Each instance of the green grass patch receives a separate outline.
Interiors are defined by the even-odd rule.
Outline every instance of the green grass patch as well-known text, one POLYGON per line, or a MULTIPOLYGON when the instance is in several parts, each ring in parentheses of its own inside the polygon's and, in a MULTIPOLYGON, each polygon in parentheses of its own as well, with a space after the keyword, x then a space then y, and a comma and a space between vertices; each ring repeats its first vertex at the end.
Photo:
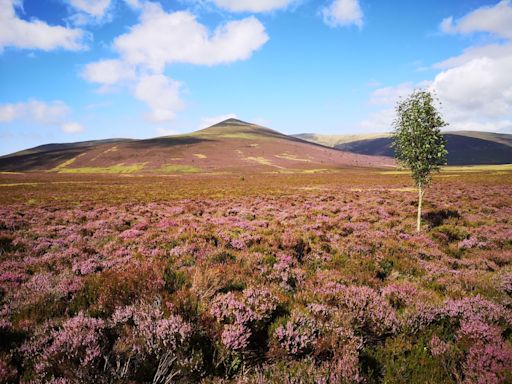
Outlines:
POLYGON ((165 165, 163 166, 157 170, 157 172, 166 173, 197 173, 202 172, 200 168, 188 165, 165 165))
MULTIPOLYGON (((512 171, 512 164, 498 164, 494 165, 480 165, 458 166, 446 166, 441 168, 441 173, 464 172, 470 173, 475 172, 503 172, 512 171)), ((404 169, 396 169, 398 170, 378 172, 379 174, 386 175, 396 175, 409 174, 410 172, 404 169)))
POLYGON ((73 174, 127 174, 134 173, 140 171, 145 167, 145 163, 141 163, 129 165, 125 165, 124 162, 116 165, 105 167, 92 167, 70 168, 61 168, 57 170, 58 173, 73 174))

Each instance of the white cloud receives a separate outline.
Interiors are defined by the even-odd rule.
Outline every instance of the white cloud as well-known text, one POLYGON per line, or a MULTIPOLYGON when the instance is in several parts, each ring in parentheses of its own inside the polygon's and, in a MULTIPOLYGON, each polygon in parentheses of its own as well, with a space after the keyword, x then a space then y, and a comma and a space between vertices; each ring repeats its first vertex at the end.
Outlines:
POLYGON ((156 134, 159 136, 169 136, 176 135, 179 133, 175 130, 167 128, 157 127, 155 130, 156 134))
POLYGON ((22 1, 12 0, 0 0, 0 52, 6 47, 14 47, 24 49, 38 49, 46 51, 54 50, 59 48, 69 50, 80 50, 85 48, 83 41, 86 35, 84 31, 80 29, 73 29, 60 26, 51 26, 44 22, 39 20, 25 21, 16 16, 15 5, 20 5, 22 1))
POLYGON ((199 65, 214 65, 233 62, 247 59, 269 39, 264 27, 254 16, 224 24, 212 31, 197 21, 194 15, 188 12, 165 12, 159 3, 124 0, 135 7, 139 6, 141 10, 138 24, 134 25, 127 33, 117 37, 113 43, 113 49, 118 53, 118 58, 90 63, 82 71, 83 78, 90 82, 101 84, 100 91, 124 81, 133 85, 134 97, 148 104, 151 110, 147 117, 149 121, 157 123, 174 119, 177 112, 183 108, 184 104, 180 97, 180 89, 182 84, 163 75, 167 66, 173 63, 185 63, 199 65))
POLYGON ((444 32, 466 34, 480 32, 488 32, 500 38, 505 38, 505 42, 469 47, 460 54, 437 63, 432 67, 442 70, 430 81, 425 81, 417 84, 405 83, 396 86, 377 89, 370 95, 370 104, 387 105, 386 109, 370 116, 361 124, 367 127, 382 122, 381 126, 391 123, 389 106, 396 104, 398 97, 407 95, 415 88, 427 88, 435 92, 441 103, 441 111, 446 121, 450 124, 446 130, 474 130, 512 133, 512 8, 510 0, 504 0, 494 6, 479 8, 456 21, 451 18, 444 19, 440 26, 444 32))
POLYGON ((388 107, 396 104, 398 99, 411 93, 414 89, 427 88, 435 92, 441 103, 441 111, 449 125, 447 130, 476 130, 512 132, 512 74, 512 55, 501 57, 479 57, 439 72, 432 81, 425 81, 417 84, 405 83, 396 86, 377 89, 370 96, 370 103, 376 105, 386 105, 386 109, 372 114, 360 124, 363 128, 383 129, 387 125, 390 129, 392 120, 392 110, 388 107))
POLYGON ((79 11, 83 12, 97 19, 101 19, 106 13, 111 4, 111 0, 69 0, 69 4, 74 8, 79 11))
POLYGON ((255 13, 262 12, 269 12, 275 10, 285 8, 297 0, 209 0, 214 3, 219 7, 226 10, 233 12, 251 12, 255 13))
POLYGON ((462 54, 454 57, 452 57, 438 63, 434 64, 433 68, 443 69, 447 69, 456 67, 467 63, 475 59, 482 58, 500 59, 501 58, 512 56, 512 43, 507 43, 505 44, 491 44, 480 46, 470 47, 464 50, 462 54))
POLYGON ((76 122, 67 122, 69 123, 65 123, 61 126, 61 130, 65 133, 71 134, 75 134, 83 132, 85 129, 82 125, 76 122))
POLYGON ((29 100, 31 101, 21 103, 0 105, 0 122, 6 123, 21 119, 27 121, 45 125, 52 125, 62 122, 69 113, 69 107, 64 103, 60 101, 55 101, 50 103, 46 103, 38 100, 29 100))
POLYGON ((139 0, 124 0, 127 5, 133 9, 140 9, 142 6, 142 2, 139 0))
POLYGON ((458 34, 468 34, 478 32, 488 32, 504 38, 512 38, 512 6, 510 0, 503 0, 493 6, 484 6, 479 8, 459 19, 454 21, 453 17, 444 18, 440 26, 441 30, 446 33, 458 34))
POLYGON ((328 7, 324 7, 321 12, 322 12, 323 19, 326 24, 331 27, 355 25, 361 29, 363 25, 363 13, 358 0, 334 0, 328 7))
POLYGON ((221 115, 209 117, 202 117, 198 126, 198 129, 202 129, 207 128, 218 123, 231 118, 237 118, 236 114, 230 113, 232 114, 221 115))
POLYGON ((371 93, 370 100, 370 104, 377 105, 391 105, 396 103, 399 98, 404 97, 411 93, 414 90, 415 86, 414 84, 409 82, 410 83, 403 83, 396 86, 384 87, 376 89, 371 93))
POLYGON ((102 60, 88 64, 84 69, 82 73, 83 78, 90 82, 97 83, 104 85, 112 85, 125 80, 135 79, 135 69, 120 60, 113 59, 115 60, 102 60))
POLYGON ((197 21, 194 15, 188 12, 182 12, 166 13, 158 3, 145 3, 140 19, 140 23, 132 27, 129 33, 117 37, 114 42, 114 47, 124 61, 130 64, 146 67, 158 72, 162 71, 165 66, 172 63, 187 63, 201 65, 214 65, 248 59, 258 49, 269 40, 263 25, 254 16, 227 23, 210 32, 207 27, 197 21))
POLYGON ((359 123, 359 127, 363 130, 370 133, 383 132, 387 132, 391 130, 393 121, 395 117, 395 110, 392 108, 387 108, 382 110, 370 113, 368 117, 359 123))
POLYGON ((147 103, 151 110, 147 117, 150 122, 158 123, 173 120, 177 112, 184 108, 184 104, 180 97, 180 93, 181 83, 173 80, 161 74, 143 76, 138 82, 135 89, 135 96, 137 99, 147 103))
POLYGON ((78 133, 84 131, 84 127, 78 123, 68 121, 68 117, 70 113, 70 109, 67 104, 61 101, 45 102, 38 100, 30 100, 26 102, 6 104, 0 104, 0 123, 11 123, 15 121, 23 121, 31 124, 35 124, 41 126, 59 126, 64 133, 78 133))
POLYGON ((496 59, 484 57, 472 60, 460 66, 449 69, 438 74, 432 83, 432 87, 436 92, 450 115, 457 120, 473 119, 477 117, 497 118, 512 115, 512 56, 496 59))

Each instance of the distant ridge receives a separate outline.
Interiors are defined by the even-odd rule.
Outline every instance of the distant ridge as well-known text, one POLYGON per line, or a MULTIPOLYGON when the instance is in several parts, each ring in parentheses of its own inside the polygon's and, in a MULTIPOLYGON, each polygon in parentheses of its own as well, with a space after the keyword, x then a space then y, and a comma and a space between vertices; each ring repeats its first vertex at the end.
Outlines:
POLYGON ((144 140, 114 139, 62 144, 48 144, 7 155, 0 158, 0 171, 32 172, 83 173, 148 173, 169 174, 235 172, 272 172, 279 173, 302 172, 320 172, 345 167, 388 167, 394 164, 390 158, 361 155, 345 152, 295 137, 286 135, 274 130, 254 124, 235 119, 228 119, 212 126, 189 134, 158 137, 144 140))
MULTIPOLYGON (((512 163, 512 135, 506 134, 472 131, 447 131, 444 135, 447 141, 448 159, 448 165, 472 165, 495 164, 508 164, 512 163)), ((391 135, 386 133, 380 134, 356 135, 320 135, 308 133, 294 136, 309 141, 332 147, 340 150, 357 154, 371 155, 378 156, 393 157, 393 151, 390 146, 391 142, 391 135)))

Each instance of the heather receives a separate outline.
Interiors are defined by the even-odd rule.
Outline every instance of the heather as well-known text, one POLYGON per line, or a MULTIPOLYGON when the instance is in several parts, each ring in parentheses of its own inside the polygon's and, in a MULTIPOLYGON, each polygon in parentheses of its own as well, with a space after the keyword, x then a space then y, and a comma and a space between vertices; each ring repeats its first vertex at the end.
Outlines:
POLYGON ((0 199, 0 377, 3 382, 42 383, 405 383, 507 383, 512 381, 512 174, 477 173, 435 178, 433 187, 426 193, 422 233, 415 233, 416 194, 410 190, 407 175, 383 175, 373 170, 349 170, 333 174, 216 176, 142 177, 67 175, 1 175, 0 199))

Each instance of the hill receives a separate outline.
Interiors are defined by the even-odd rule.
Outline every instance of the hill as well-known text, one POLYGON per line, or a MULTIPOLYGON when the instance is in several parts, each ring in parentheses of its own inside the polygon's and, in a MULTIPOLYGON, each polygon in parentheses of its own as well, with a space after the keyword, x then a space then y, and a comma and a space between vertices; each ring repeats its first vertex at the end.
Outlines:
POLYGON ((231 172, 245 170, 276 172, 293 172, 297 171, 312 172, 324 169, 352 166, 389 166, 394 163, 388 158, 360 155, 348 153, 280 133, 264 127, 234 119, 229 119, 211 127, 185 135, 169 136, 143 140, 115 139, 64 144, 49 144, 0 157, 0 171, 23 172, 39 171, 65 173, 172 173, 231 172))
MULTIPOLYGON (((448 159, 448 165, 470 165, 493 164, 507 164, 512 163, 512 135, 485 132, 469 131, 452 131, 443 133, 447 141, 448 159)), ((344 151, 359 154, 392 157, 393 152, 390 146, 391 142, 391 138, 390 134, 381 134, 357 135, 327 135, 305 134, 295 135, 295 137, 316 143, 332 147, 344 151)))

